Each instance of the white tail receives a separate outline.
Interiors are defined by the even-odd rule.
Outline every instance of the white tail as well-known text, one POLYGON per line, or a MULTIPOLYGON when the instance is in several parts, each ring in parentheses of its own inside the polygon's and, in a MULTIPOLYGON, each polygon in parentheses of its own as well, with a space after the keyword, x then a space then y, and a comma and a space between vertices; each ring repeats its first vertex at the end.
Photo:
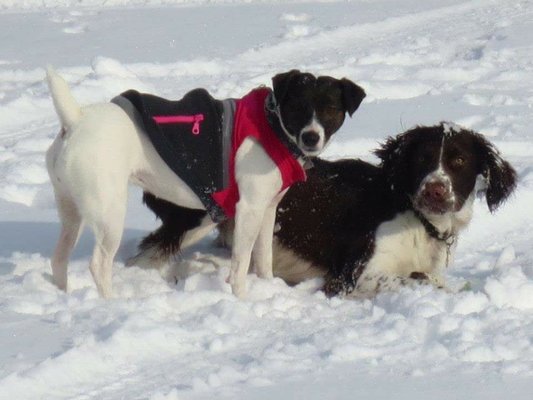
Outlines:
POLYGON ((47 81, 56 111, 64 128, 70 128, 81 118, 81 109, 80 107, 72 95, 66 81, 60 76, 57 73, 52 66, 47 66, 47 81))

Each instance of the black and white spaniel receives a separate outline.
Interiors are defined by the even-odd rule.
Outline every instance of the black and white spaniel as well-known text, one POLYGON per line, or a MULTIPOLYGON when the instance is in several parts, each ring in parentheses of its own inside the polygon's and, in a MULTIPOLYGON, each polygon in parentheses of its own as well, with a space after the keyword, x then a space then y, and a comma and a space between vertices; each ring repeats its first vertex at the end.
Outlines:
MULTIPOLYGON (((325 277, 324 290, 328 296, 338 295, 371 296, 380 290, 390 290, 402 285, 426 281, 438 287, 444 287, 443 270, 451 262, 458 236, 471 220, 474 200, 478 195, 485 195, 490 211, 494 211, 514 190, 516 183, 516 173, 509 163, 501 158, 494 146, 478 133, 447 123, 435 126, 415 128, 397 136, 389 138, 375 153, 381 160, 379 167, 360 160, 342 160, 331 162, 317 159, 309 174, 308 181, 292 187, 279 205, 274 243, 274 274, 292 285, 312 277, 325 277)), ((163 225, 148 241, 152 255, 155 249, 160 254, 175 250, 181 234, 173 226, 172 221, 187 221, 177 208, 170 209, 148 195, 148 204, 163 220, 163 225)), ((231 229, 222 229, 227 238, 231 229)))
POLYGON ((378 167, 358 160, 318 161, 309 182, 295 186, 278 208, 278 223, 280 228, 276 234, 275 257, 276 275, 294 284, 305 278, 321 275, 325 277, 324 289, 327 295, 350 294, 366 296, 412 282, 427 281, 439 287, 445 286, 442 271, 450 263, 459 233, 471 220, 475 196, 485 193, 489 209, 493 211, 508 197, 515 187, 516 174, 513 168, 499 156, 498 151, 481 135, 453 125, 443 123, 437 126, 415 128, 388 140, 375 153, 382 161, 378 167))

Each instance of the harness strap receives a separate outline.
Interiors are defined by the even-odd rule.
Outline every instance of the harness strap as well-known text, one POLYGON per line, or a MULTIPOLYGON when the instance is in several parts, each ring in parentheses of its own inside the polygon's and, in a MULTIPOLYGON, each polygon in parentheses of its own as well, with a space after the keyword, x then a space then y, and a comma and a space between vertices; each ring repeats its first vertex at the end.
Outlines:
POLYGON ((223 170, 223 188, 229 187, 230 177, 229 161, 232 148, 232 141, 234 125, 234 119, 236 108, 236 100, 229 98, 221 101, 223 109, 222 118, 222 157, 224 169, 223 170))
POLYGON ((308 159, 305 155, 295 142, 290 138, 283 128, 281 122, 281 117, 278 104, 272 91, 266 98, 265 103, 265 113, 268 121, 272 129, 275 133, 278 138, 289 150, 292 155, 295 159, 301 158, 308 159))

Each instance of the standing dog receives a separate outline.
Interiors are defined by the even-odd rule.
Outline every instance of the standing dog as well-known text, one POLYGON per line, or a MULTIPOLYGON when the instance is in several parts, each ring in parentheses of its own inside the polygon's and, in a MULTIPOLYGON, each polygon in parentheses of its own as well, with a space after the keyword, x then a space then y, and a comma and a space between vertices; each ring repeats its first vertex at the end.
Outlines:
POLYGON ((206 116, 183 102, 172 102, 131 91, 124 93, 110 103, 96 104, 81 108, 72 96, 65 81, 50 68, 47 77, 54 104, 62 125, 61 131, 46 154, 47 166, 54 190, 62 228, 57 246, 52 258, 53 280, 60 288, 66 290, 68 259, 84 222, 92 228, 96 241, 90 265, 90 269, 100 294, 108 298, 112 293, 112 264, 122 236, 126 206, 128 182, 132 182, 162 199, 191 210, 207 209, 209 213, 189 233, 187 240, 193 242, 206 234, 225 217, 235 217, 235 237, 229 281, 234 295, 241 296, 245 294, 245 280, 253 249, 254 261, 260 277, 272 277, 272 237, 276 208, 288 186, 306 177, 302 167, 306 156, 318 154, 343 123, 346 111, 352 116, 366 94, 362 89, 349 80, 315 76, 295 70, 273 77, 273 91, 261 87, 241 99, 225 103, 212 99, 205 91, 195 90, 182 99, 207 100, 211 113, 206 116), (197 150, 206 144, 225 142, 226 154, 188 154, 184 143, 172 144, 172 131, 165 130, 170 124, 188 124, 191 146, 197 150), (224 161, 217 167, 229 171, 223 180, 213 177, 211 168, 195 164, 198 157, 205 163, 214 158, 224 161), (173 115, 171 110, 186 111, 191 115, 173 115), (221 121, 210 121, 211 115, 219 116, 221 121), (230 139, 221 139, 229 128, 230 139))
MULTIPOLYGON (((381 160, 381 165, 377 166, 358 160, 343 160, 332 162, 316 159, 307 181, 293 185, 281 202, 277 214, 278 229, 274 239, 274 274, 292 285, 314 277, 325 277, 324 289, 328 297, 339 294, 369 297, 381 290, 390 290, 402 285, 425 281, 440 287, 444 286, 443 271, 451 261, 458 235, 471 221, 475 196, 484 194, 490 211, 494 211, 514 190, 516 183, 516 173, 509 163, 502 159, 496 149, 481 135, 454 125, 443 123, 436 126, 415 128, 388 140, 375 153, 381 160)), ((179 208, 147 198, 149 207, 161 216, 163 223, 150 242, 152 250, 157 249, 161 253, 171 250, 169 241, 178 236, 172 221, 179 217, 179 208)), ((221 230, 227 243, 232 230, 221 230)))

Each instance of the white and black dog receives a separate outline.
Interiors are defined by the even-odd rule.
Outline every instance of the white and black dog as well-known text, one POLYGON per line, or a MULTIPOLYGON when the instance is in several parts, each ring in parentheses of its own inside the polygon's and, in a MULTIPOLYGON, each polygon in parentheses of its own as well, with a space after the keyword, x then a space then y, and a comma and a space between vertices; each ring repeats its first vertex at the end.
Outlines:
MULTIPOLYGON (((325 277, 324 290, 328 296, 345 295, 368 297, 380 290, 392 289, 398 286, 425 281, 439 287, 444 287, 443 271, 451 259, 459 233, 471 220, 474 200, 477 195, 485 195, 489 209, 493 211, 512 193, 516 184, 516 173, 509 163, 503 160, 496 149, 480 134, 446 123, 430 127, 418 127, 387 140, 375 153, 381 160, 379 167, 360 160, 341 160, 332 162, 316 159, 307 181, 296 184, 290 189, 278 207, 276 231, 274 241, 274 274, 292 285, 314 277, 325 277)), ((147 204, 162 218, 163 226, 144 240, 152 252, 167 253, 174 249, 168 244, 180 234, 172 223, 185 211, 147 196, 147 204)), ((232 235, 228 223, 221 234, 232 235)))
POLYGON ((295 70, 273 77, 273 89, 258 88, 239 100, 216 101, 203 88, 190 92, 181 101, 173 102, 132 91, 125 92, 109 103, 96 104, 81 108, 71 94, 65 81, 49 67, 47 78, 56 110, 63 127, 47 153, 47 166, 53 186, 62 227, 58 243, 52 258, 53 281, 66 291, 68 258, 84 223, 92 228, 96 241, 90 265, 90 269, 100 294, 108 298, 112 293, 112 264, 122 236, 126 206, 128 181, 134 183, 158 197, 191 210, 207 209, 209 213, 187 234, 186 240, 191 243, 206 235, 216 223, 227 217, 235 217, 235 237, 229 281, 234 295, 241 296, 245 294, 245 280, 253 250, 254 263, 260 276, 272 278, 272 237, 276 208, 288 187, 306 176, 302 167, 307 156, 318 154, 342 124, 346 113, 353 114, 365 96, 364 90, 349 80, 315 76, 295 70), (204 149, 214 143, 224 150, 224 154, 216 154, 204 149), (210 110, 198 109, 190 105, 201 102, 210 110), (188 143, 173 143, 175 136, 185 138, 188 143), (212 171, 223 168, 227 173, 213 176, 212 171), (190 155, 187 145, 199 153, 190 155))

